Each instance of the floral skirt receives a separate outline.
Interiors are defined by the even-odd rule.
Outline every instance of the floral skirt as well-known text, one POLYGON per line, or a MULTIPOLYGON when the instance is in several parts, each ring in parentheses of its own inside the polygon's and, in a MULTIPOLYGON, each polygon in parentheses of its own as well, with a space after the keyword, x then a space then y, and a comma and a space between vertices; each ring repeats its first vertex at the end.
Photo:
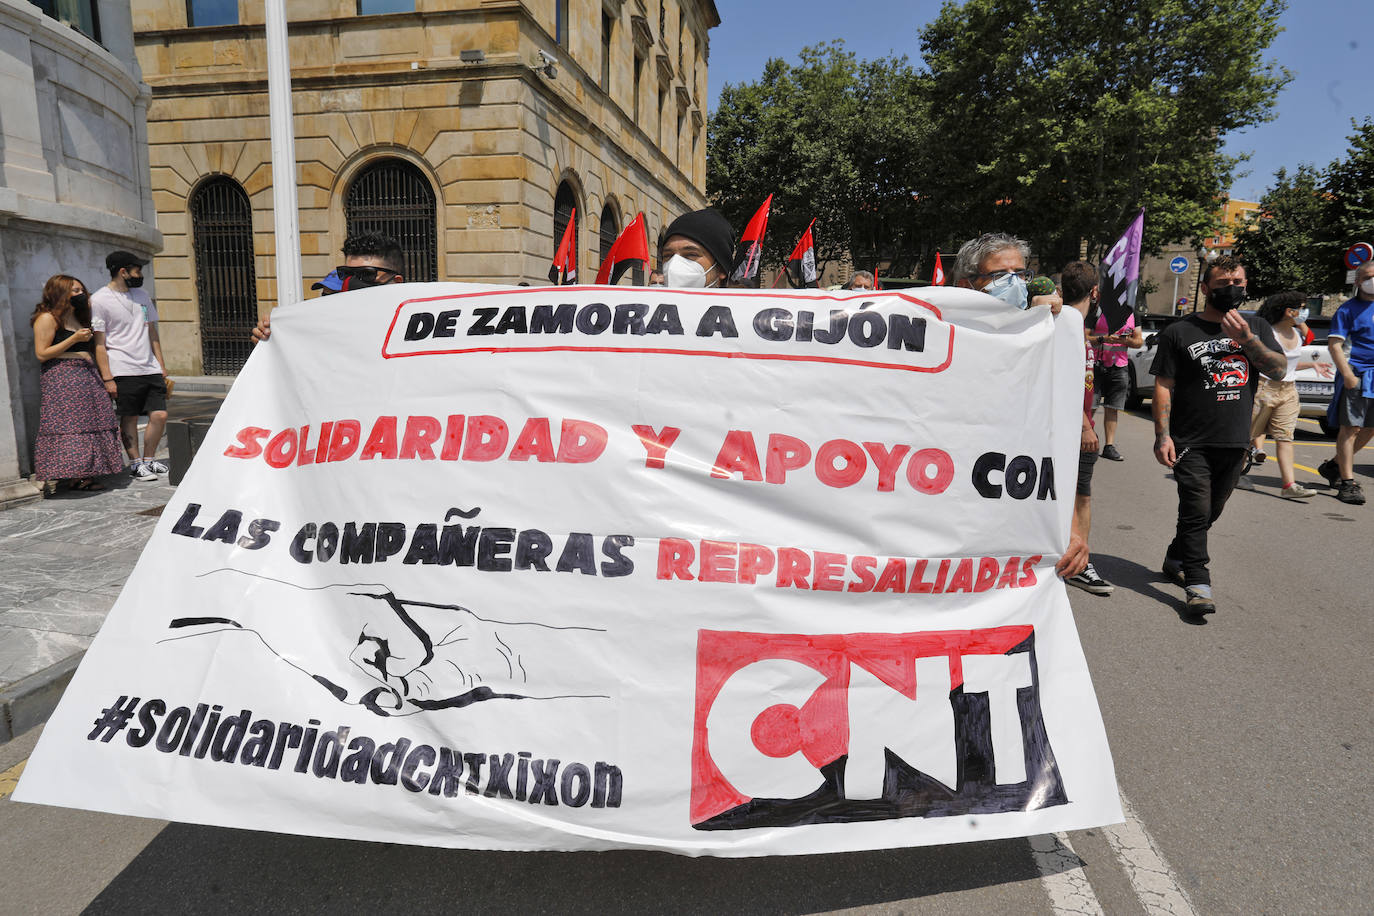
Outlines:
POLYGON ((84 359, 58 358, 42 363, 40 419, 34 454, 35 476, 41 480, 76 479, 111 474, 122 470, 124 465, 118 426, 111 400, 104 387, 95 363, 84 359))

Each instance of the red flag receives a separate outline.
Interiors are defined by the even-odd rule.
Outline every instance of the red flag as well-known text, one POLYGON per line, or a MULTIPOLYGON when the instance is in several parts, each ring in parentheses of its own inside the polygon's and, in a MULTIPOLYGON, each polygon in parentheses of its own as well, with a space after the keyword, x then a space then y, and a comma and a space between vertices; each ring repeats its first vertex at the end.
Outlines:
POLYGON ((565 285, 576 284, 577 272, 575 242, 576 216, 576 209, 573 208, 548 275, 551 285, 565 285))
POLYGON ((751 281, 758 275, 761 258, 761 245, 766 229, 769 212, 773 195, 771 193, 748 223, 740 240, 739 252, 731 272, 731 281, 737 283, 751 281))
POLYGON ((946 280, 945 274, 942 265, 940 252, 937 251, 935 261, 933 275, 933 285, 937 286, 941 286, 945 284, 946 280))
POLYGON ((814 288, 818 286, 818 279, 812 230, 815 222, 814 217, 789 257, 787 268, 789 281, 793 287, 807 287, 814 288))
POLYGON ((625 228, 612 245, 597 274, 596 284, 616 284, 626 271, 633 267, 647 268, 650 259, 646 224, 641 211, 625 228))

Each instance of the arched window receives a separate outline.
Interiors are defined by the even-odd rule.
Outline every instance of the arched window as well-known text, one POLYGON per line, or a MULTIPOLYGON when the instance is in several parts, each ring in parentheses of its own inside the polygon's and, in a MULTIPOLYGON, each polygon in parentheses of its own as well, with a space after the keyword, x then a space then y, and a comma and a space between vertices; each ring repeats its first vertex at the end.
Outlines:
POLYGON ((614 208, 608 203, 602 210, 599 232, 599 239, 600 245, 598 267, 607 257, 613 244, 618 236, 619 232, 618 218, 614 208))
MULTIPOLYGON (((558 186, 554 203, 554 233, 552 241, 551 260, 556 253, 572 214, 577 205, 576 194, 571 184, 565 180, 558 186)), ((574 224, 574 251, 578 253, 579 279, 583 282, 594 276, 598 265, 581 265, 580 228, 580 220, 574 224), (584 271, 589 267, 591 271, 584 276, 584 271)))
POLYGON ((251 204, 242 187, 230 177, 218 176, 203 183, 193 194, 190 202, 196 287, 198 300, 203 372, 209 375, 233 375, 242 368, 252 350, 252 342, 246 333, 256 322, 258 317, 251 204))
POLYGON ((418 167, 402 159, 386 158, 374 161, 365 166, 352 181, 345 196, 345 217, 348 234, 382 233, 396 240, 404 253, 405 265, 404 276, 407 281, 424 282, 437 280, 437 248, 436 201, 432 187, 418 167))

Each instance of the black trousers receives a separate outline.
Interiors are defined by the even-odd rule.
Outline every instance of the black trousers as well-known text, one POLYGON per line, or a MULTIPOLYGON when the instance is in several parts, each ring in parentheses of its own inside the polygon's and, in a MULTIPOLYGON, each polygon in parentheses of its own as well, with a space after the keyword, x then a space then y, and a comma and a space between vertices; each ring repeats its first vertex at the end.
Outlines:
POLYGON ((1245 449, 1192 446, 1183 451, 1173 469, 1178 492, 1179 504, 1176 534, 1165 555, 1168 559, 1182 564, 1186 585, 1211 585, 1208 564, 1207 535, 1211 526, 1219 517, 1241 474, 1244 465, 1245 449))

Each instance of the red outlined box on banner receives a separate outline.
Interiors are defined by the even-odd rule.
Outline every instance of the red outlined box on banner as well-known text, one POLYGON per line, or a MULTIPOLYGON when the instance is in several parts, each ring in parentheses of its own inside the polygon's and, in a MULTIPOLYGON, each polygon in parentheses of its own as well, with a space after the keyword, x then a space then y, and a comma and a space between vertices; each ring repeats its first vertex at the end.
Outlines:
POLYGON ((568 286, 492 290, 401 301, 389 325, 382 349, 383 358, 454 355, 568 352, 666 355, 809 362, 931 373, 946 370, 953 360, 954 330, 934 305, 899 291, 838 295, 771 294, 656 288, 568 286), (698 337, 702 324, 717 328, 728 313, 736 336, 716 332, 698 337))

